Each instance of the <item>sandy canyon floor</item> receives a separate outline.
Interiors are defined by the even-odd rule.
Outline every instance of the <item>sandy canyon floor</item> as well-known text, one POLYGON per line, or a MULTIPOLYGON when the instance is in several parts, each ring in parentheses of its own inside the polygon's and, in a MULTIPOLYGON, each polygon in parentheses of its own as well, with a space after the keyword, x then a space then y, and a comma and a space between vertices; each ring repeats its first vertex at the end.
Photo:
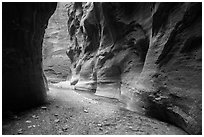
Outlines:
POLYGON ((98 96, 87 92, 75 91, 69 88, 52 84, 48 93, 48 99, 46 104, 30 110, 23 112, 15 114, 11 112, 9 119, 3 121, 2 133, 5 135, 19 134, 34 135, 47 134, 58 135, 62 134, 63 135, 67 134, 72 135, 102 135, 106 134, 111 135, 125 135, 138 135, 142 134, 147 135, 152 134, 156 135, 160 135, 187 134, 184 131, 172 125, 150 118, 143 116, 131 111, 126 110, 123 104, 116 99, 114 99, 98 96))

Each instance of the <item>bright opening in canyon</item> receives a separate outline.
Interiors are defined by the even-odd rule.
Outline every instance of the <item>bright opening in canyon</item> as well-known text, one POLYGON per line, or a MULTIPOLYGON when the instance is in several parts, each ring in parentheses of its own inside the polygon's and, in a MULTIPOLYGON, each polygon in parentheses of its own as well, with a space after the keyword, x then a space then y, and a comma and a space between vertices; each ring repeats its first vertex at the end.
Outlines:
POLYGON ((127 135, 156 134, 171 135, 202 134, 202 3, 176 3, 170 2, 166 3, 148 2, 66 2, 50 3, 7 3, 3 2, 2 7, 3 65, 2 95, 3 105, 3 121, 2 130, 3 134, 27 134, 92 135, 127 135))
POLYGON ((68 14, 67 10, 70 4, 71 3, 58 3, 58 4, 54 13, 50 18, 48 24, 47 28, 46 28, 44 36, 42 49, 43 59, 43 68, 45 75, 47 78, 48 83, 57 83, 61 81, 66 81, 69 76, 71 75, 71 71, 70 69, 71 63, 67 55, 66 54, 66 50, 67 52, 69 46, 71 46, 70 43, 71 43, 69 38, 67 22, 68 20, 68 14))

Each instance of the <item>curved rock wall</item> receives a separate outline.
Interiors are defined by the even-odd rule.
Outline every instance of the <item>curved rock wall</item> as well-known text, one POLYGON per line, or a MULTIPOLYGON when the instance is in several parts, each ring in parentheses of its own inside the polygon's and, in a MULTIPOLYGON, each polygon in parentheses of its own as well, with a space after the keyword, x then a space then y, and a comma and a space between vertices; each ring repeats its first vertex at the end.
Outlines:
MULTIPOLYGON (((132 79, 138 79, 131 74, 138 75, 141 73, 144 62, 149 45, 149 41, 151 26, 151 8, 153 4, 146 3, 148 4, 140 3, 139 5, 136 3, 82 3, 84 4, 74 3, 72 9, 71 7, 69 12, 70 16, 68 23, 68 27, 73 44, 70 48, 67 53, 70 59, 73 60, 73 74, 71 84, 77 83, 76 87, 85 81, 91 83, 91 85, 97 80, 97 83, 107 83, 118 82, 122 80, 127 83, 132 83, 132 79), (74 6, 78 4, 80 6, 74 6), (125 10, 129 8, 129 11, 125 10), (143 20, 147 20, 144 23, 143 20), (78 83, 75 81, 79 81, 78 83)), ((96 90, 96 86, 89 86, 91 88, 96 90)))
POLYGON ((3 15, 2 19, 3 39, 3 47, 2 58, 3 56, 2 75, 3 73, 2 80, 3 82, 2 87, 3 109, 4 111, 9 109, 18 110, 27 108, 41 103, 45 101, 46 93, 46 79, 43 73, 42 68, 42 42, 44 34, 45 28, 46 30, 48 20, 53 13, 56 7, 56 3, 3 3, 2 9, 3 15))
POLYGON ((202 16, 202 7, 201 3, 180 3, 176 4, 162 3, 158 6, 157 10, 153 16, 153 21, 152 36, 144 67, 139 79, 136 83, 136 89, 138 86, 140 90, 147 92, 146 96, 149 102, 147 104, 147 113, 162 120, 166 120, 179 126, 186 130, 188 133, 195 134, 200 134, 202 130, 202 16))
POLYGON ((190 134, 201 134, 202 106, 201 107, 202 97, 202 87, 201 83, 202 79, 202 23, 202 3, 92 3, 72 3, 69 9, 68 29, 72 43, 67 53, 72 63, 72 78, 70 82, 76 89, 83 90, 90 90, 99 95, 118 98, 126 103, 128 109, 158 118, 158 119, 172 123, 182 128, 190 134))
POLYGON ((68 46, 66 46, 70 43, 69 38, 67 24, 68 17, 67 13, 67 9, 69 5, 69 3, 63 2, 58 2, 57 5, 56 9, 54 13, 50 18, 48 22, 47 28, 46 28, 44 36, 42 49, 43 59, 43 69, 48 80, 48 83, 55 83, 61 81, 66 81, 68 74, 70 77, 70 61, 68 57, 67 59, 66 51, 68 46))

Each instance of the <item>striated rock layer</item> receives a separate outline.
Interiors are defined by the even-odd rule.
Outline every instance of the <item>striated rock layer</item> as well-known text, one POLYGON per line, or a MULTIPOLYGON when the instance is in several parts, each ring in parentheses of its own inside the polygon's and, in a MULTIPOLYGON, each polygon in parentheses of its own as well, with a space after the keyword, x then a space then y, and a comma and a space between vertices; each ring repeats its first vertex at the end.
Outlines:
POLYGON ((54 13, 50 18, 47 27, 45 31, 43 42, 42 50, 43 58, 43 69, 48 80, 48 83, 51 82, 66 81, 68 75, 70 75, 70 62, 68 57, 67 59, 66 51, 69 43, 69 38, 67 24, 68 17, 67 13, 67 9, 69 5, 69 3, 63 2, 59 2, 54 13))
POLYGON ((2 21, 3 28, 2 53, 3 62, 2 69, 2 78, 3 84, 2 83, 3 112, 10 109, 15 110, 19 110, 34 106, 44 102, 46 97, 46 90, 47 86, 45 77, 42 70, 42 42, 47 23, 50 17, 53 13, 56 7, 56 3, 3 3, 2 10, 3 14, 2 21))
POLYGON ((202 128, 202 108, 201 104, 202 100, 202 16, 202 3, 92 3, 72 3, 69 9, 68 30, 72 44, 67 52, 72 64, 72 76, 70 84, 75 86, 76 89, 83 90, 89 90, 99 95, 117 98, 126 103, 128 109, 136 111, 174 124, 180 127, 190 134, 201 134, 202 128))

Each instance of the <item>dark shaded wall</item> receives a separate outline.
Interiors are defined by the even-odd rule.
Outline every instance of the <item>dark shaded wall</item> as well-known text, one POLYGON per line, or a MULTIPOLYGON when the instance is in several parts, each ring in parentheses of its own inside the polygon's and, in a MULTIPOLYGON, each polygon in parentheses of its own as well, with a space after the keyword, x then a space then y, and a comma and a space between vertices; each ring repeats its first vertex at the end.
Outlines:
POLYGON ((3 111, 10 109, 15 110, 19 110, 23 109, 40 104, 44 102, 46 98, 46 84, 44 75, 42 69, 42 43, 44 35, 44 32, 47 26, 47 23, 50 17, 54 13, 57 3, 5 3, 4 1, 2 8, 2 30, 3 28, 2 37, 3 35, 2 52, 3 61, 2 68, 2 84, 3 111))

